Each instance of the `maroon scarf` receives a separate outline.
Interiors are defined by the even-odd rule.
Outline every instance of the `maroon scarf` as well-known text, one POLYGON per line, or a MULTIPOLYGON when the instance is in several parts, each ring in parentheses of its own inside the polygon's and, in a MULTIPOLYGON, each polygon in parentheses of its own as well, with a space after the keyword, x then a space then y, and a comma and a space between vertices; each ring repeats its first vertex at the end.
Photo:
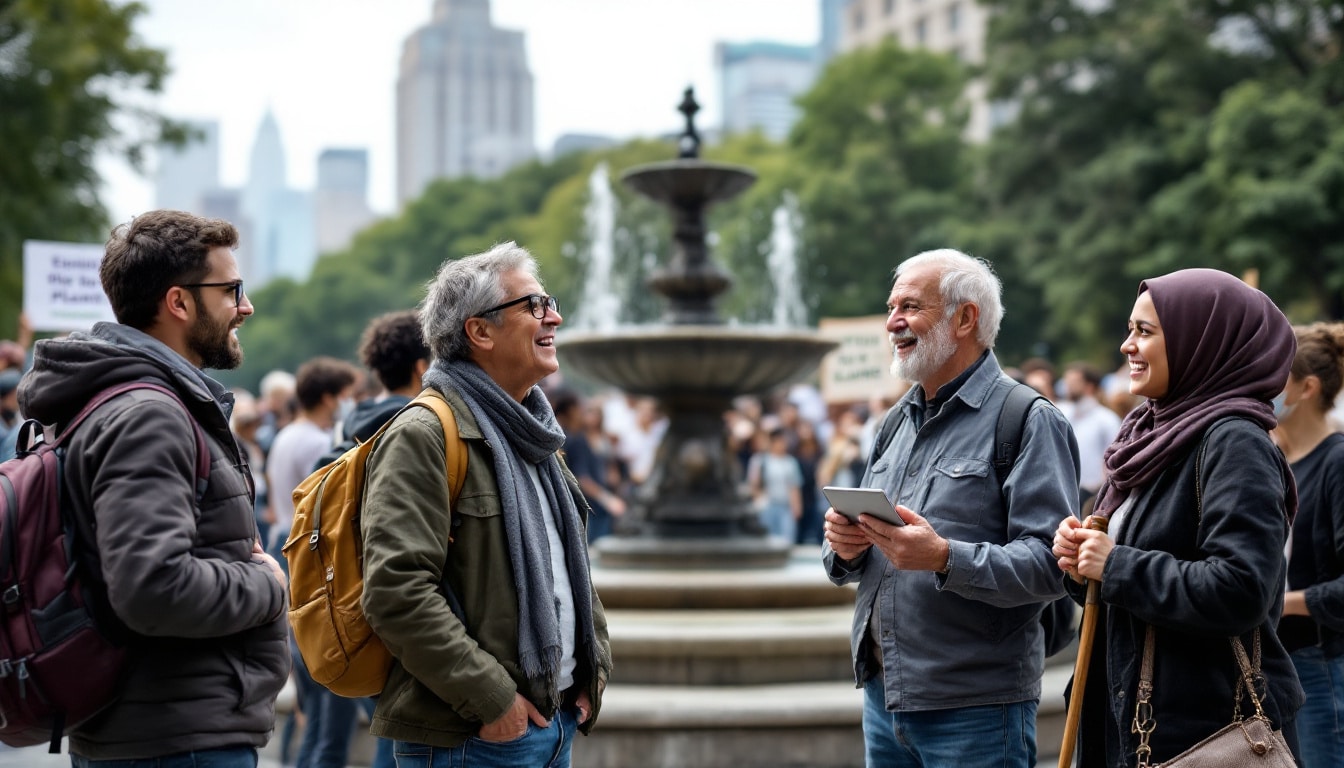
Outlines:
MULTIPOLYGON (((1268 430, 1278 425, 1270 401, 1283 390, 1296 352, 1296 338, 1288 320, 1266 295, 1225 272, 1209 269, 1188 269, 1140 282, 1138 294, 1149 290, 1165 340, 1169 377, 1168 391, 1162 398, 1145 402, 1125 418, 1119 434, 1103 455, 1110 474, 1098 497, 1095 514, 1108 518, 1134 489, 1146 486, 1204 436, 1208 426, 1229 415, 1245 418, 1268 430)), ((1286 508, 1290 518, 1296 510, 1296 489, 1290 485, 1286 508)))

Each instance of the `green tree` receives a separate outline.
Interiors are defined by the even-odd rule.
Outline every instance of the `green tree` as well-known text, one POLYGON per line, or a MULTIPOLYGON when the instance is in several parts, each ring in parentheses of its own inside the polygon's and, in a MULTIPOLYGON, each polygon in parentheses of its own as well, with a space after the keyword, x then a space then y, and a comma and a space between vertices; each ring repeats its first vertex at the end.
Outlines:
POLYGON ((1019 117, 998 132, 991 143, 986 177, 992 214, 1017 240, 1008 247, 1025 277, 1042 291, 1045 336, 1066 354, 1101 359, 1121 335, 1139 279, 1185 267, 1208 266, 1238 273, 1257 268, 1265 290, 1283 305, 1338 310, 1341 284, 1341 136, 1344 77, 1339 59, 1344 6, 1340 0, 1136 0, 1087 4, 1070 0, 986 0, 992 13, 986 67, 992 96, 1018 105, 1019 117))
MULTIPOLYGON (((180 142, 187 138, 186 129, 135 103, 137 92, 160 92, 169 69, 164 52, 141 44, 132 27, 145 8, 137 3, 119 4, 105 0, 0 0, 0 163, 0 305, 17 308, 21 303, 22 242, 27 239, 103 241, 107 234, 107 214, 100 201, 95 155, 100 152, 119 153, 139 170, 147 147, 161 141, 180 142)), ((13 336, 17 313, 0 315, 0 336, 13 336)))
POLYGON ((816 294, 816 314, 828 316, 854 316, 882 311, 886 287, 880 287, 900 260, 924 249, 949 245, 959 224, 972 218, 974 155, 963 138, 968 112, 962 96, 969 72, 952 57, 905 50, 889 42, 876 48, 859 50, 834 60, 799 102, 802 112, 789 140, 797 166, 793 174, 805 217, 803 275, 816 294))

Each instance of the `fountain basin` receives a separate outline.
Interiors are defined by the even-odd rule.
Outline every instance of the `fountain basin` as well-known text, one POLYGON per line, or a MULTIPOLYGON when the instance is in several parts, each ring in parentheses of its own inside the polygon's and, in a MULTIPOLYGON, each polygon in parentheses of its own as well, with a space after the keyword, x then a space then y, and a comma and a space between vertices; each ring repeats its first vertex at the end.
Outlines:
POLYGON ((619 328, 609 332, 565 331, 558 334, 557 343, 563 369, 588 379, 615 385, 626 392, 663 398, 684 397, 730 400, 739 394, 758 394, 802 380, 814 370, 825 355, 839 345, 812 332, 785 328, 712 325, 657 325, 619 328))
POLYGON ((756 179, 756 174, 746 167, 704 161, 697 159, 679 159, 641 165, 627 171, 622 178, 625 184, 648 198, 670 206, 693 205, 701 208, 708 202, 728 199, 740 193, 752 185, 756 179))

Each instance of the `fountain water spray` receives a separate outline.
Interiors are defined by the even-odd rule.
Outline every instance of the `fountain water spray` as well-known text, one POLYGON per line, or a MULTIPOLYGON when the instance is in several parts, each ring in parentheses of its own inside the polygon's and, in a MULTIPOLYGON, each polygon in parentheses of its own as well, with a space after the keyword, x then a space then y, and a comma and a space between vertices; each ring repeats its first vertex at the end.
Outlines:
POLYGON ((616 327, 622 304, 620 296, 615 293, 612 283, 612 274, 614 263, 614 235, 617 203, 608 178, 608 165, 602 161, 594 169, 588 179, 589 200, 584 210, 585 232, 588 245, 588 253, 583 290, 583 303, 574 328, 609 332, 616 327))
POLYGON ((784 191, 782 203, 773 211, 769 254, 767 262, 775 290, 772 319, 774 325, 784 327, 805 327, 807 323, 807 311, 801 293, 798 272, 797 245, 801 228, 801 214, 798 200, 792 192, 784 191))

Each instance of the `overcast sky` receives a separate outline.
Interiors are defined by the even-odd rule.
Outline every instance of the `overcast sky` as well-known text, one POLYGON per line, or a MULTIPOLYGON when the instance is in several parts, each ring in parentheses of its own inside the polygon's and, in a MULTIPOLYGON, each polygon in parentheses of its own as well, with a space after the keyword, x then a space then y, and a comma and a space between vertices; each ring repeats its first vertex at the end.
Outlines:
MULTIPOLYGON (((141 0, 149 9, 136 26, 145 43, 167 50, 172 71, 163 95, 151 104, 175 118, 216 119, 220 125, 222 184, 241 186, 257 127, 268 106, 276 114, 287 159, 287 178, 291 187, 312 188, 318 153, 330 147, 366 147, 370 154, 370 197, 374 210, 388 214, 394 206, 394 92, 402 43, 410 32, 429 21, 434 0, 233 0, 227 3, 204 3, 197 0, 141 0)), ((765 40, 814 45, 819 35, 819 0, 492 0, 494 25, 524 31, 529 64, 534 77, 536 145, 545 154, 559 135, 576 132, 619 136, 653 135, 682 127, 675 108, 686 85, 694 85, 703 109, 697 120, 700 127, 716 126, 720 114, 713 56, 715 42, 765 40)), ((153 207, 153 186, 119 163, 105 160, 101 167, 109 183, 104 198, 116 222, 153 207)))

